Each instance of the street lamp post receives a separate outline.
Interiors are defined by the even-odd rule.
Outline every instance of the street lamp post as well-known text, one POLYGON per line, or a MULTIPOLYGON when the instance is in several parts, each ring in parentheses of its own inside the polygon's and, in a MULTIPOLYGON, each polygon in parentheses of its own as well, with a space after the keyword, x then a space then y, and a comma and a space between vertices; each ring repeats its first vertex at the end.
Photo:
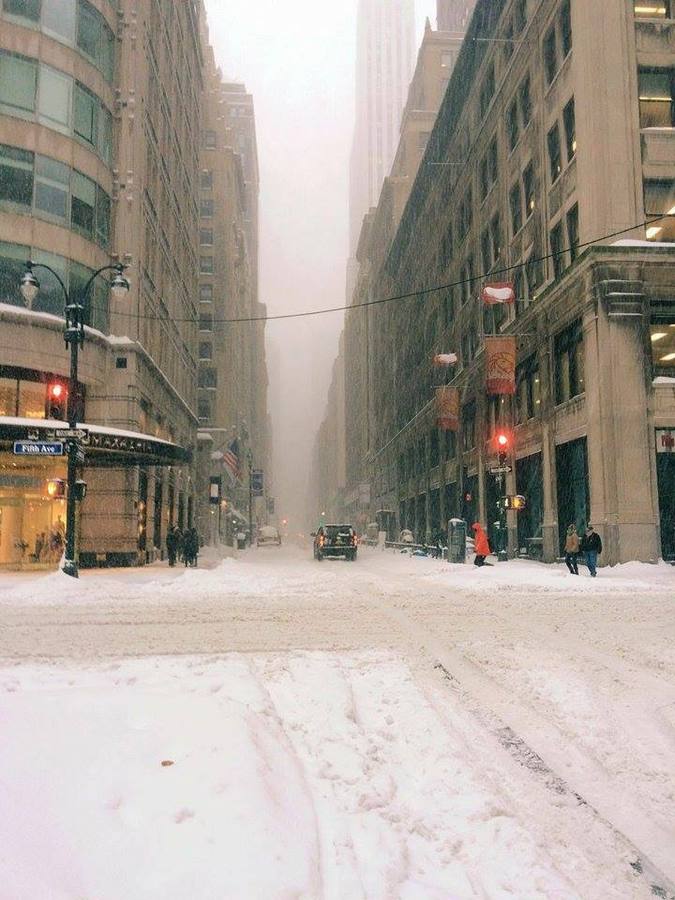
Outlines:
POLYGON ((248 505, 249 527, 249 546, 252 546, 253 529, 252 516, 253 498, 252 483, 253 461, 253 456, 251 448, 247 449, 248 475, 248 505))
MULTIPOLYGON (((26 270, 21 280, 21 291, 24 298, 30 305, 35 300, 41 286, 34 274, 34 269, 41 268, 50 272, 60 284, 65 300, 65 327, 64 336, 66 347, 70 349, 70 361, 69 392, 67 404, 68 426, 70 430, 77 428, 78 408, 77 395, 78 375, 78 352, 84 341, 84 331, 83 312, 88 293, 95 279, 104 272, 112 271, 116 273, 110 283, 110 289, 116 299, 123 299, 129 291, 129 283, 124 274, 125 265, 121 264, 103 266, 92 275, 85 285, 79 300, 73 300, 59 274, 49 266, 29 260, 26 264, 26 270)), ((66 521, 66 549, 63 570, 69 576, 78 577, 78 569, 75 550, 76 538, 76 490, 78 455, 78 442, 70 438, 67 442, 67 498, 66 521)))

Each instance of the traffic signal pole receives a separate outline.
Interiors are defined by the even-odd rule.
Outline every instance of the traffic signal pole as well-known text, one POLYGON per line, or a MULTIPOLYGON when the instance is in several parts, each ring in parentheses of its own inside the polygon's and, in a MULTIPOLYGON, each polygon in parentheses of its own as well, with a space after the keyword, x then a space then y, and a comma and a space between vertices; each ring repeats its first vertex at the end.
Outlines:
MULTIPOLYGON (((77 508, 76 493, 78 443, 74 440, 68 440, 67 445, 67 503, 66 526, 66 551, 63 572, 73 577, 78 577, 78 569, 76 561, 76 512, 77 508)), ((68 424, 70 429, 75 429, 77 425, 78 403, 76 395, 78 382, 78 354, 82 331, 81 318, 82 307, 75 303, 69 303, 66 308, 66 327, 65 338, 70 350, 70 381, 68 399, 68 424)))

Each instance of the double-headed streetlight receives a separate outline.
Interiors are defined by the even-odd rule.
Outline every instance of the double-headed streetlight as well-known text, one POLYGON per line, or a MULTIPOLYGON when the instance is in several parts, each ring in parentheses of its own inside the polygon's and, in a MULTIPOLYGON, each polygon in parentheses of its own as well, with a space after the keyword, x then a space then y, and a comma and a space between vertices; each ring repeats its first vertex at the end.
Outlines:
MULTIPOLYGON (((121 264, 103 266, 92 275, 85 285, 79 298, 72 299, 62 279, 54 269, 47 265, 29 260, 26 264, 26 271, 21 279, 21 291, 25 300, 31 305, 40 290, 40 284, 34 273, 34 269, 41 268, 50 272, 60 284, 65 300, 65 330, 64 335, 66 347, 70 349, 70 371, 67 410, 68 425, 71 430, 77 428, 78 408, 77 388, 78 382, 78 352, 84 341, 84 326, 83 315, 88 293, 95 279, 103 273, 109 271, 114 271, 115 275, 109 283, 111 292, 116 299, 124 299, 128 293, 130 285, 124 274, 125 265, 121 264)), ((77 440, 73 438, 67 442, 67 500, 66 523, 66 550, 63 571, 73 577, 78 577, 78 569, 75 556, 76 535, 75 530, 77 492, 76 488, 78 453, 79 448, 77 440)))

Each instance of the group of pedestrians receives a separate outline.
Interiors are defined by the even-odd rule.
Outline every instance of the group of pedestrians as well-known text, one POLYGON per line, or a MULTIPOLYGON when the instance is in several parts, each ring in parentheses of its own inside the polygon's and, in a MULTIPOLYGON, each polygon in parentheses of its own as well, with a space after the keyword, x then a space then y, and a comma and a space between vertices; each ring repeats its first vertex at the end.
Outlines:
POLYGON ((596 577, 598 557, 602 550, 602 542, 600 536, 594 529, 592 525, 588 525, 584 534, 580 539, 575 524, 570 524, 567 529, 565 545, 565 562, 571 574, 579 576, 578 565, 578 558, 580 554, 584 554, 591 577, 596 577))
POLYGON ((176 523, 169 528, 166 540, 166 544, 169 566, 174 567, 177 560, 182 559, 186 567, 191 566, 196 568, 200 544, 199 534, 194 526, 188 528, 183 532, 176 523))
MULTIPOLYGON (((578 535, 576 525, 572 524, 567 527, 565 546, 565 562, 571 574, 579 576, 578 565, 578 557, 583 554, 591 576, 596 578, 597 572, 598 555, 602 552, 602 542, 600 536, 594 529, 592 525, 588 525, 582 537, 578 535)), ((490 564, 485 561, 491 552, 488 537, 480 523, 475 522, 472 527, 474 532, 475 548, 474 565, 478 567, 490 564)))

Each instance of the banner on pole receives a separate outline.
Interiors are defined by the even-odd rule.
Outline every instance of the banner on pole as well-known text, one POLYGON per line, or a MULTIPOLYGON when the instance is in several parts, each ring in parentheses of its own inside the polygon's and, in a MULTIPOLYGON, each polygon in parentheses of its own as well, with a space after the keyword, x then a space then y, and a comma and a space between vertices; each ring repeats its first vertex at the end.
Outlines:
POLYGON ((438 428, 447 431, 457 431, 459 427, 459 391, 456 387, 444 386, 436 389, 436 401, 437 423, 438 428))
POLYGON ((492 395, 515 394, 516 390, 516 336, 505 336, 503 337, 485 337, 486 361, 486 385, 487 393, 492 395))
POLYGON ((516 301, 514 285, 510 282, 496 282, 498 283, 487 284, 483 289, 481 294, 483 302, 488 305, 503 304, 512 304, 516 301))

